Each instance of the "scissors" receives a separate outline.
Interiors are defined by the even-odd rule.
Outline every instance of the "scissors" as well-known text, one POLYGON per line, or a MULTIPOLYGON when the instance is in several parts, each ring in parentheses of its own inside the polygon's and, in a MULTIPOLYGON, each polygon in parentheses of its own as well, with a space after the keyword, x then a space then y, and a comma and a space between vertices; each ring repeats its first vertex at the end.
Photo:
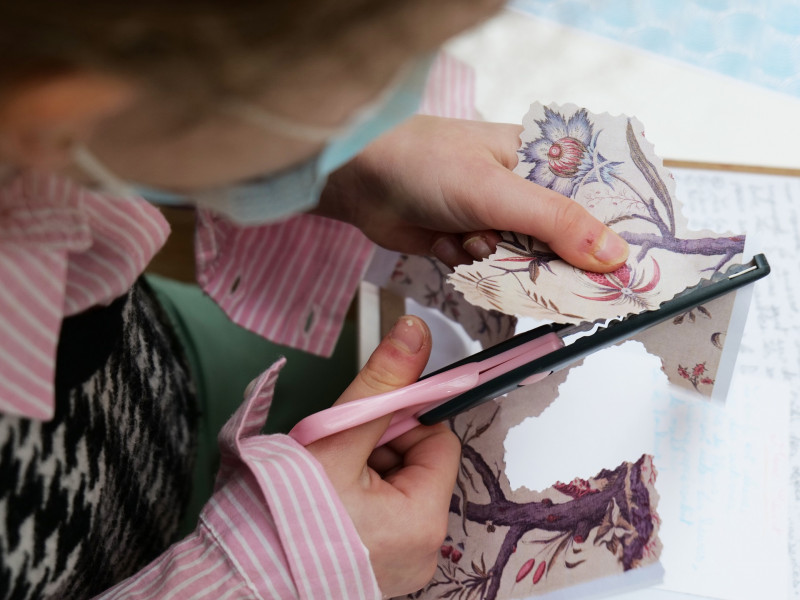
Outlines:
POLYGON ((430 425, 449 419, 460 413, 522 386, 537 382, 597 351, 623 341, 644 330, 769 275, 770 267, 764 254, 757 254, 750 263, 732 266, 725 274, 718 274, 682 292, 656 309, 600 324, 587 322, 576 325, 564 324, 548 324, 520 334, 423 377, 411 385, 381 394, 334 406, 308 416, 295 425, 288 435, 303 445, 391 414, 392 418, 387 430, 378 442, 380 446, 421 424, 430 425))

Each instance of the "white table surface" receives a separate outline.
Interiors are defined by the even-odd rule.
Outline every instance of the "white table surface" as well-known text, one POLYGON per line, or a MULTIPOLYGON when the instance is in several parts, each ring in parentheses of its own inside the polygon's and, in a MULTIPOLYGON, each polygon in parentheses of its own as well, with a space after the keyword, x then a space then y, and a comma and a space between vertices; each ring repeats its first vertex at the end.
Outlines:
POLYGON ((532 101, 578 104, 596 113, 607 112, 636 116, 645 126, 648 138, 655 143, 657 154, 666 159, 800 169, 800 99, 654 54, 595 35, 508 9, 489 22, 451 42, 447 49, 477 70, 477 108, 486 120, 519 123, 532 101))

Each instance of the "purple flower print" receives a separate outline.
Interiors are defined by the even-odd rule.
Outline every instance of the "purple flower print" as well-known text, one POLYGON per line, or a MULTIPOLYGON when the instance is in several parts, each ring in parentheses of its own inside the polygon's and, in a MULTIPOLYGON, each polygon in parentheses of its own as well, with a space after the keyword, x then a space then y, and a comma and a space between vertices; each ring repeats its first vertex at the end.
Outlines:
POLYGON ((580 185, 593 182, 601 182, 611 186, 610 179, 615 167, 622 163, 607 160, 597 150, 597 138, 600 132, 594 132, 586 110, 582 109, 573 114, 568 120, 561 114, 545 107, 545 119, 535 121, 540 127, 542 137, 526 144, 522 149, 522 161, 533 164, 533 169, 527 174, 527 179, 570 197, 580 185))

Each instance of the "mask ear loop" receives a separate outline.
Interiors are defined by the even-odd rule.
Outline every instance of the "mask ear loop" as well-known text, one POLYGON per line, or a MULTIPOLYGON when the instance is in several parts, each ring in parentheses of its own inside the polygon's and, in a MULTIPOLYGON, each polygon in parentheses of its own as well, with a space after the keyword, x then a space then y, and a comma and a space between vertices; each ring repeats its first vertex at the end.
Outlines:
POLYGON ((76 142, 72 149, 72 155, 74 163, 87 175, 95 182, 98 183, 101 189, 115 195, 126 198, 134 197, 138 197, 132 187, 119 178, 109 170, 82 144, 76 142))
POLYGON ((223 112, 233 116, 241 118, 271 133, 278 133, 291 138, 312 143, 326 143, 336 138, 343 137, 357 125, 372 118, 408 77, 413 71, 414 63, 409 61, 398 70, 388 85, 384 88, 368 103, 356 109, 342 125, 330 127, 305 124, 286 117, 279 116, 255 105, 245 102, 230 102, 222 108, 223 112))
POLYGON ((230 103, 222 109, 229 115, 235 116, 251 123, 271 133, 277 133, 293 139, 315 143, 324 143, 346 131, 348 127, 327 127, 304 124, 287 118, 275 115, 256 106, 242 102, 230 103))

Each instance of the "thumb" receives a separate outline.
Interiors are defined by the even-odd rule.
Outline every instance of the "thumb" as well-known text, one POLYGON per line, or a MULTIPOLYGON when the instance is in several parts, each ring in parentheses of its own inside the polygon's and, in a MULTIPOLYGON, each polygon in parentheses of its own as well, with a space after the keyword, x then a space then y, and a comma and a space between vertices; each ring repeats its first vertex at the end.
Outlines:
POLYGON ((483 178, 481 192, 492 201, 493 212, 490 221, 495 229, 514 231, 531 235, 549 245, 551 249, 572 265, 582 269, 598 272, 612 271, 624 263, 628 255, 628 243, 615 232, 593 216, 577 202, 561 194, 520 177, 499 165, 483 178))
MULTIPOLYGON (((414 383, 419 377, 428 361, 431 349, 430 331, 424 321, 415 316, 403 316, 395 324, 373 353, 364 367, 335 403, 335 405, 380 394, 414 383)), ((351 457, 352 475, 360 473, 391 420, 391 415, 382 418, 319 440, 306 447, 327 467, 325 457, 337 462, 336 469, 346 468, 341 453, 351 457)))

